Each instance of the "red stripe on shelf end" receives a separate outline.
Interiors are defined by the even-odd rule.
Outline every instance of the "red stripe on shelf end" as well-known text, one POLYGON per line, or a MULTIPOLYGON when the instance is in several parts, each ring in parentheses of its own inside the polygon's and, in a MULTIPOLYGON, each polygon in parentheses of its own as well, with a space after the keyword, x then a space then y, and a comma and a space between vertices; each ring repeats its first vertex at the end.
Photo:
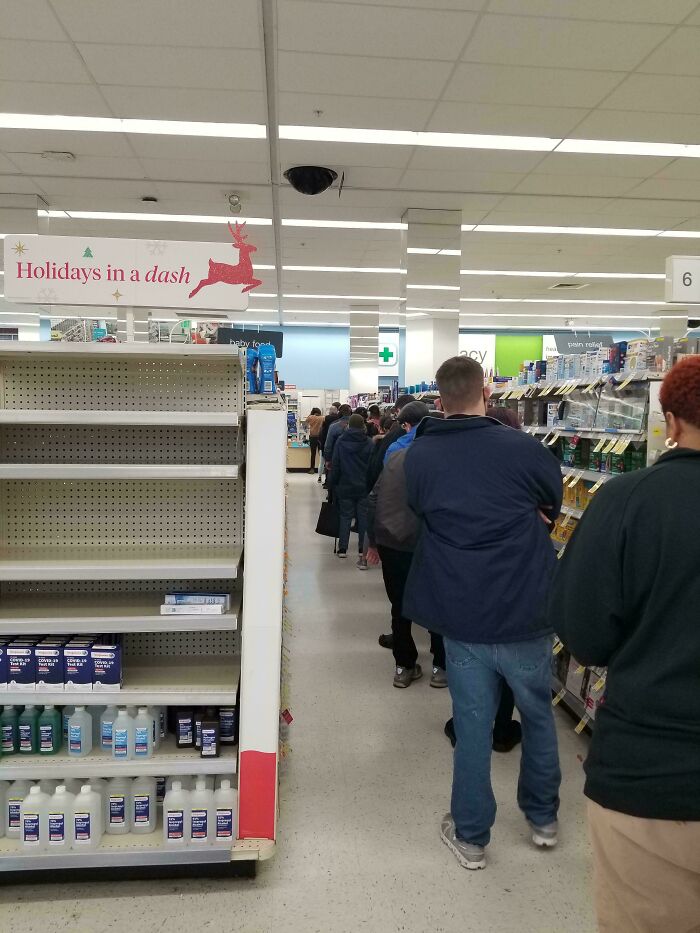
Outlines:
POLYGON ((241 753, 240 758, 239 791, 239 839, 253 838, 275 838, 275 823, 277 772, 277 754, 249 750, 241 753))

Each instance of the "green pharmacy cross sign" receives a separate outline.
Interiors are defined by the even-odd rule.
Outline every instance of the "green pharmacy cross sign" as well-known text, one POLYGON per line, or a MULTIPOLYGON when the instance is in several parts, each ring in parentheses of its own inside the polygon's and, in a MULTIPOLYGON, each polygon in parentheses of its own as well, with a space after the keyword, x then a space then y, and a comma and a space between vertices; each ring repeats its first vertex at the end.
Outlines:
POLYGON ((385 365, 389 365, 391 360, 393 360, 395 353, 390 347, 384 346, 379 352, 378 357, 385 365))

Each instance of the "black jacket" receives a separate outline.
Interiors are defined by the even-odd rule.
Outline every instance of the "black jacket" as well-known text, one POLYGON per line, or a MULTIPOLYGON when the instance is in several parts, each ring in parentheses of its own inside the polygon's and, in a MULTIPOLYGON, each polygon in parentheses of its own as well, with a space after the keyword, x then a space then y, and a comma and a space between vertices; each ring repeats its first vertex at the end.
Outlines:
POLYGON ((338 436, 334 446, 330 482, 333 489, 337 494, 339 498, 364 498, 367 494, 365 485, 369 458, 372 451, 372 443, 367 437, 364 430, 348 428, 338 436))
POLYGON ((367 477, 367 492, 371 491, 375 485, 382 471, 384 458, 388 447, 406 433, 399 423, 395 422, 391 428, 382 439, 373 444, 373 448, 368 468, 367 477))
POLYGON ((414 552, 418 534, 418 520, 408 505, 407 498, 404 462, 408 447, 393 454, 384 467, 368 499, 367 532, 370 545, 374 548, 378 545, 392 548, 399 551, 414 552))
POLYGON ((547 596, 556 558, 547 528, 538 511, 545 508, 553 519, 559 512, 562 498, 562 480, 559 460, 536 439, 487 417, 460 417, 443 420, 424 418, 404 460, 409 504, 422 523, 404 598, 404 615, 431 630, 458 641, 491 644, 514 642, 537 638, 553 631, 546 615, 547 596))
POLYGON ((329 414, 325 416, 321 429, 320 436, 320 443, 321 451, 323 451, 327 439, 328 431, 332 423, 337 420, 339 416, 338 414, 332 415, 329 414))
POLYGON ((604 807, 643 818, 700 821, 700 495, 700 452, 680 450, 665 454, 654 466, 610 481, 598 491, 570 541, 557 570, 550 603, 550 622, 579 663, 609 667, 604 702, 597 711, 587 769, 586 795, 604 807))

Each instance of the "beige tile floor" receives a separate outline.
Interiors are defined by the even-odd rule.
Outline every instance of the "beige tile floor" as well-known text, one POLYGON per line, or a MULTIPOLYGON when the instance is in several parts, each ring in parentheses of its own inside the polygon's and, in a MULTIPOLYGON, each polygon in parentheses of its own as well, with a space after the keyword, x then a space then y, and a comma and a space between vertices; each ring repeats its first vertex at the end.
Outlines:
MULTIPOLYGON (((205 880, 27 885, 0 888, 0 930, 15 933, 263 933, 357 933, 578 933, 594 933, 590 885, 590 856, 585 834, 581 760, 588 741, 575 735, 572 721, 562 713, 558 718, 563 774, 561 844, 554 852, 539 852, 528 844, 525 824, 514 802, 519 752, 494 757, 494 785, 500 808, 486 872, 466 873, 439 840, 438 826, 449 800, 451 754, 441 728, 450 711, 447 692, 429 689, 426 677, 406 691, 393 690, 391 655, 376 645, 377 635, 387 627, 387 608, 379 572, 360 573, 351 562, 334 559, 328 541, 312 533, 322 495, 314 478, 299 474, 289 479, 290 584, 289 598, 294 630, 292 638, 293 753, 283 773, 279 848, 273 860, 261 866, 256 880, 205 880)), ((421 658, 428 666, 427 638, 419 631, 421 658)))

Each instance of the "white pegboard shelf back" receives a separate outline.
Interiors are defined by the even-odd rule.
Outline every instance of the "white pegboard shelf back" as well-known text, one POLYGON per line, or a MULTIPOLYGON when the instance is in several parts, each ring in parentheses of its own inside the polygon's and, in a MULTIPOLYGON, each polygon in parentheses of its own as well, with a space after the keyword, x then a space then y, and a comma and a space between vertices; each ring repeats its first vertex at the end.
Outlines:
POLYGON ((42 357, 84 360, 91 357, 99 359, 123 359, 138 358, 165 359, 170 358, 204 360, 214 359, 239 360, 240 352, 236 346, 229 344, 140 343, 136 342, 112 343, 60 341, 43 342, 25 341, 15 341, 0 345, 0 360, 4 358, 10 359, 29 355, 33 359, 42 357))
POLYGON ((79 692, 70 690, 42 691, 21 691, 9 689, 0 693, 0 700, 5 704, 22 705, 30 701, 62 705, 77 704, 92 706, 160 705, 173 706, 188 704, 199 706, 235 706, 240 672, 240 660, 236 657, 214 656, 170 657, 161 655, 157 657, 124 658, 123 689, 79 692))
POLYGON ((204 580, 211 578, 236 579, 242 551, 241 545, 207 547, 203 546, 97 547, 73 547, 55 544, 48 547, 0 547, 0 581, 125 580, 148 580, 160 578, 179 579, 195 578, 204 580))
POLYGON ((202 758, 198 750, 191 748, 177 749, 173 736, 168 736, 150 758, 125 761, 113 758, 111 752, 95 749, 85 757, 71 756, 64 752, 54 755, 43 755, 35 754, 4 756, 2 762, 3 780, 35 780, 57 778, 164 776, 205 774, 210 775, 235 775, 237 768, 237 748, 233 746, 222 746, 219 758, 202 758))
POLYGON ((69 464, 54 463, 38 464, 28 463, 0 464, 0 479, 32 480, 109 480, 132 479, 175 480, 223 479, 238 479, 240 468, 236 465, 212 464, 124 464, 114 463, 92 464, 87 463, 69 464))
POLYGON ((159 612, 163 591, 154 593, 123 593, 115 592, 63 594, 49 593, 2 594, 0 601, 0 634, 72 634, 97 632, 124 633, 155 633, 188 632, 204 628, 211 631, 233 631, 237 629, 241 598, 240 593, 234 593, 231 611, 218 615, 176 615, 162 616, 159 612))
POLYGON ((72 425, 148 425, 237 427, 239 423, 239 415, 236 411, 216 412, 193 410, 162 410, 72 409, 27 409, 0 409, 0 424, 41 424, 46 425, 59 424, 72 425))

